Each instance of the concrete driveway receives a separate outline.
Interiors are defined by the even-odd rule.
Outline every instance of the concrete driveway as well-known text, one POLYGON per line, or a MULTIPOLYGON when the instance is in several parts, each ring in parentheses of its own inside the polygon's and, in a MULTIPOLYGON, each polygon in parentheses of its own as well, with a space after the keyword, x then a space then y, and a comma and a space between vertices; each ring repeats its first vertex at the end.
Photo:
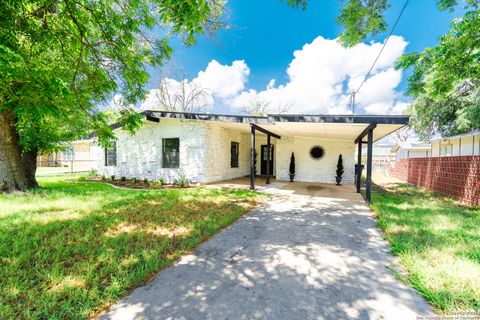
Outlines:
POLYGON ((411 289, 402 284, 392 276, 391 267, 395 265, 395 260, 389 253, 389 246, 383 239, 369 210, 351 186, 338 187, 330 185, 274 182, 272 187, 262 190, 272 193, 272 198, 207 242, 199 246, 194 254, 184 257, 172 267, 163 271, 149 284, 136 290, 129 296, 111 308, 101 319, 375 319, 415 319, 417 314, 426 315, 431 313, 429 305, 411 289))

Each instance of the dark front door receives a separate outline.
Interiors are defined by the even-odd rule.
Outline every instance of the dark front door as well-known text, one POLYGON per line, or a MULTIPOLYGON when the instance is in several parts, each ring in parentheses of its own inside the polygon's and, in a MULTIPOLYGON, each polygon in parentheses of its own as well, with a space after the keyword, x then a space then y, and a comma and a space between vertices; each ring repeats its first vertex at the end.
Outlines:
MULTIPOLYGON (((267 171, 267 163, 268 159, 267 154, 267 145, 262 145, 261 148, 261 175, 266 175, 267 171)), ((270 160, 269 158, 270 164, 270 175, 273 175, 273 167, 274 151, 274 147, 275 146, 271 145, 270 156, 270 160)))

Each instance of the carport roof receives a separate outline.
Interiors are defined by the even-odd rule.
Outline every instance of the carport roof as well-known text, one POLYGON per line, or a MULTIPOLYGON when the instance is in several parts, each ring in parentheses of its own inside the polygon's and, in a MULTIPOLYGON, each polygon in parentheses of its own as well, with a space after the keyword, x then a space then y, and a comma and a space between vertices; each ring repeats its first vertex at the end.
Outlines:
POLYGON ((302 136, 355 141, 355 140, 367 127, 373 124, 377 126, 374 131, 374 142, 390 134, 408 124, 409 120, 409 116, 399 115, 319 115, 297 114, 270 114, 266 116, 229 115, 223 114, 199 113, 174 112, 147 110, 142 112, 148 120, 157 121, 161 118, 168 118, 224 122, 225 126, 245 132, 250 132, 250 124, 255 124, 267 130, 280 136, 302 136))

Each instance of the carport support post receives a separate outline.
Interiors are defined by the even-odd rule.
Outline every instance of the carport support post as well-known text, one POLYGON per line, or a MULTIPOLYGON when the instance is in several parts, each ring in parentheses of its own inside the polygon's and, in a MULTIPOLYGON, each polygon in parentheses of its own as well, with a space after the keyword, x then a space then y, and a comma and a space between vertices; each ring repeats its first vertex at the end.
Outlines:
POLYGON ((267 154, 266 171, 266 184, 270 184, 270 163, 271 151, 270 142, 271 144, 270 138, 270 134, 267 134, 267 154))
POLYGON ((367 206, 369 206, 371 202, 371 187, 372 181, 371 183, 372 175, 372 163, 373 141, 373 129, 368 130, 368 135, 367 156, 367 162, 366 183, 366 202, 367 206))
POLYGON ((253 125, 251 127, 251 145, 250 164, 250 190, 255 190, 254 181, 255 169, 254 171, 255 163, 255 129, 253 125))
POLYGON ((361 172, 360 167, 361 169, 362 151, 362 141, 361 139, 358 143, 357 162, 357 170, 356 175, 357 173, 356 186, 356 192, 359 193, 361 192, 361 172))

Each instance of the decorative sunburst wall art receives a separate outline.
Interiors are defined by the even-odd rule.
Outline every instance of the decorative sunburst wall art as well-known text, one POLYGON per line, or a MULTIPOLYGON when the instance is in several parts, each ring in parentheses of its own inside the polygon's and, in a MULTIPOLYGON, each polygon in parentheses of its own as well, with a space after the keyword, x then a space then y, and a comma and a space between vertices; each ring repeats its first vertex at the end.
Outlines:
POLYGON ((315 146, 312 146, 309 153, 311 158, 314 160, 321 160, 325 155, 325 150, 323 146, 317 145, 313 145, 315 146))

